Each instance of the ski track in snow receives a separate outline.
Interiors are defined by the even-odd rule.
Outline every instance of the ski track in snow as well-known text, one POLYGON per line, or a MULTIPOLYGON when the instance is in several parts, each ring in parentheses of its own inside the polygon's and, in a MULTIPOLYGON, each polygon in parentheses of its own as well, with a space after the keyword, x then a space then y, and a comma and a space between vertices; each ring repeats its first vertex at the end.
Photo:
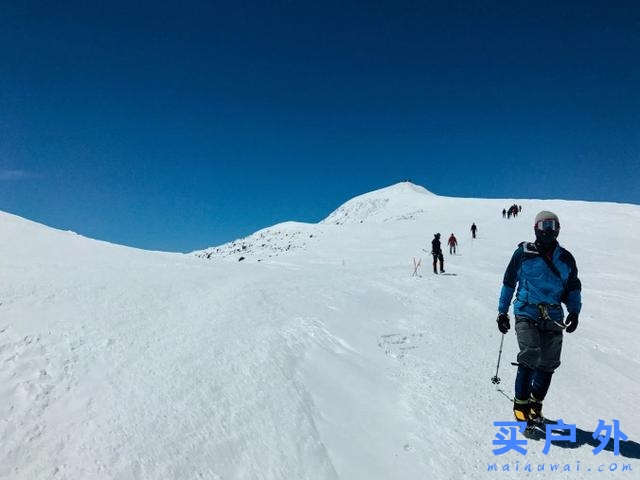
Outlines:
MULTIPOLYGON (((591 433, 600 419, 618 418, 631 441, 640 442, 640 418, 635 414, 640 396, 640 358, 638 354, 638 253, 640 206, 577 202, 521 200, 524 215, 504 221, 499 212, 514 201, 439 198, 417 187, 400 184, 349 201, 321 223, 299 231, 314 231, 313 241, 269 260, 254 244, 249 252, 262 262, 215 262, 189 255, 148 252, 97 242, 0 213, 0 478, 37 479, 139 478, 268 479, 511 478, 505 473, 486 472, 487 463, 540 462, 597 464, 623 461, 640 470, 638 457, 615 457, 607 450, 595 458, 588 443, 574 448, 553 447, 548 457, 541 454, 544 442, 530 440, 528 455, 492 456, 493 420, 511 420, 511 404, 489 381, 494 372, 500 338, 494 321, 503 270, 518 242, 532 238, 530 217, 543 208, 557 211, 563 224, 560 240, 576 256, 583 285, 584 306, 577 333, 565 336, 562 361, 545 402, 545 412, 591 433), (433 275, 427 250, 434 231, 457 233, 460 255, 445 255, 445 269, 456 276, 433 275), (412 257, 423 258, 419 276, 412 276, 412 257), (479 227, 479 238, 472 242, 468 229, 473 220, 479 227), (589 218, 604 218, 595 226, 589 218)), ((511 396, 517 347, 513 330, 506 338, 500 370, 501 388, 511 396)), ((591 478, 586 472, 572 472, 570 478, 591 478)), ((625 451, 640 456, 640 450, 631 444, 625 451)))

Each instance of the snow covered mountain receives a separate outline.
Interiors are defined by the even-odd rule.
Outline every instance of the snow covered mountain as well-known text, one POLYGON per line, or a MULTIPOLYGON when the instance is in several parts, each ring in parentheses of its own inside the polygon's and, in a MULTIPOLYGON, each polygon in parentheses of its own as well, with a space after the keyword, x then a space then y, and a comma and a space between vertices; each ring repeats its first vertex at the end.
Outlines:
POLYGON ((423 187, 407 182, 404 182, 358 196, 345 203, 333 212, 320 223, 329 224, 362 223, 366 221, 386 221, 403 219, 407 220, 429 211, 433 206, 434 195, 423 187))
MULTIPOLYGON (((402 183, 352 198, 317 225, 287 222, 228 244, 187 255, 139 250, 96 241, 0 212, 0 478, 23 479, 401 479, 520 478, 528 461, 533 467, 532 477, 591 478, 601 465, 616 465, 616 473, 630 479, 640 471, 640 375, 639 330, 640 206, 569 201, 463 199, 437 196, 414 184, 402 183), (583 284, 583 310, 577 331, 564 337, 562 365, 556 372, 544 407, 546 415, 578 426, 577 442, 555 446, 544 456, 544 441, 529 440, 527 454, 493 455, 494 421, 511 419, 510 401, 492 385, 500 339, 494 319, 502 274, 518 242, 532 238, 533 217, 542 208, 557 212, 563 225, 559 241, 575 255, 583 284), (621 443, 620 457, 607 450, 594 456, 592 433, 600 419, 618 419, 629 440, 621 443), (434 232, 457 234, 460 254, 444 256, 447 275, 431 275, 428 250, 434 232), (503 220, 501 210, 515 202, 523 206, 521 217, 503 220), (550 464, 571 465, 571 473, 550 472, 550 464), (423 259, 419 276, 412 276, 414 259, 423 259), (478 239, 470 239, 470 223, 478 224, 478 239), (512 472, 487 471, 494 462, 512 472)), ((500 371, 504 393, 512 394, 516 340, 512 329, 506 337, 500 371)))

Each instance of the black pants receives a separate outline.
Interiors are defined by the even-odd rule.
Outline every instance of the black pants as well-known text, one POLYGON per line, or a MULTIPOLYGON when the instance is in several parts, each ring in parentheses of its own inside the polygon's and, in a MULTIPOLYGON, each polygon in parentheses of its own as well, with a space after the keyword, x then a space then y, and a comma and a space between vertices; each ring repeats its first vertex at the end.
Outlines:
POLYGON ((439 253, 433 253, 433 269, 434 273, 437 273, 437 262, 439 259, 440 267, 440 272, 444 272, 443 265, 444 260, 442 252, 437 252, 439 253))

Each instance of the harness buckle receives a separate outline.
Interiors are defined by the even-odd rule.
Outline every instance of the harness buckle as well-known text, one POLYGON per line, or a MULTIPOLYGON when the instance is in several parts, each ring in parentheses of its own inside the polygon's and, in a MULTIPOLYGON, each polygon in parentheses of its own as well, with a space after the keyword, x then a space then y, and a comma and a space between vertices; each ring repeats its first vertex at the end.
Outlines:
POLYGON ((553 321, 552 322, 559 327, 563 329, 567 327, 564 324, 557 321, 553 320, 549 314, 549 308, 556 305, 545 303, 541 303, 537 305, 541 317, 544 323, 553 321))

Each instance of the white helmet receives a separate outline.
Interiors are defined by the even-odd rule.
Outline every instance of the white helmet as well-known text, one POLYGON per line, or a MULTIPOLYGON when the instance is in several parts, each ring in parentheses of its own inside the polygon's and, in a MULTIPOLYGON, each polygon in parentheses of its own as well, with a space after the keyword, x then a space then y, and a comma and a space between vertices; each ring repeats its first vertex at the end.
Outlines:
POLYGON ((550 243, 557 238, 560 230, 560 223, 557 215, 549 211, 540 211, 535 218, 534 229, 537 239, 543 243, 550 243))

